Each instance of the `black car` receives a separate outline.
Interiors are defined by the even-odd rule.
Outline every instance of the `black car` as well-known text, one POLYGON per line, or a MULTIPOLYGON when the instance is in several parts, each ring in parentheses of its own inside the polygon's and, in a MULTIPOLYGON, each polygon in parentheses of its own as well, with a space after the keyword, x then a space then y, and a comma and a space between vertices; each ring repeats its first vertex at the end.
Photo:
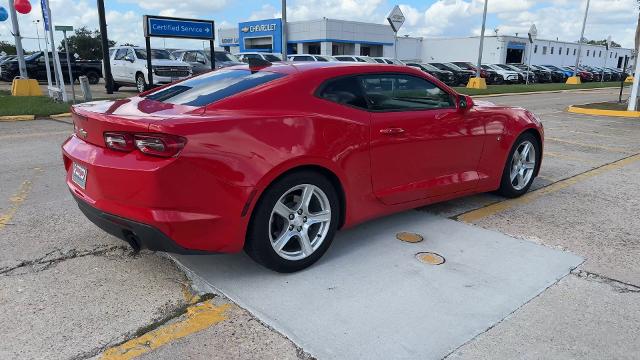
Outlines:
POLYGON ((470 77, 474 76, 474 71, 469 70, 465 70, 451 63, 428 63, 431 65, 441 70, 449 71, 453 73, 454 77, 454 83, 457 85, 463 85, 461 86, 467 85, 470 77))
POLYGON ((525 73, 528 71, 533 72, 538 83, 549 83, 553 82, 553 79, 551 71, 544 69, 538 68, 534 66, 529 66, 525 64, 510 64, 520 69, 525 73))
POLYGON ((560 69, 559 68, 545 65, 532 65, 532 67, 538 68, 552 72, 551 73, 553 83, 554 82, 559 83, 566 82, 567 78, 567 76, 565 72, 560 69))
MULTIPOLYGON (((72 56, 70 59, 72 73, 75 81, 81 76, 87 76, 88 80, 90 84, 97 84, 102 76, 102 61, 77 60, 72 56)), ((28 77, 40 80, 46 80, 47 77, 44 52, 40 51, 29 55, 25 57, 26 68, 28 77)), ((19 75, 19 70, 18 59, 3 62, 0 66, 0 72, 3 81, 11 81, 15 77, 19 75)), ((66 82, 69 78, 68 73, 67 58, 66 53, 59 52, 58 54, 60 61, 61 71, 66 82)), ((48 53, 50 69, 53 71, 53 55, 48 53)))
POLYGON ((451 86, 457 85, 455 81, 456 81, 454 74, 450 71, 446 70, 441 70, 429 64, 409 63, 404 63, 408 66, 414 67, 418 68, 431 75, 448 85, 451 86))
MULTIPOLYGON (((493 85, 502 84, 505 82, 504 77, 496 72, 490 69, 481 68, 480 74, 482 78, 485 78, 487 84, 493 85)), ((453 62, 451 63, 459 67, 464 70, 474 71, 473 72, 475 76, 478 67, 468 62, 453 62)))

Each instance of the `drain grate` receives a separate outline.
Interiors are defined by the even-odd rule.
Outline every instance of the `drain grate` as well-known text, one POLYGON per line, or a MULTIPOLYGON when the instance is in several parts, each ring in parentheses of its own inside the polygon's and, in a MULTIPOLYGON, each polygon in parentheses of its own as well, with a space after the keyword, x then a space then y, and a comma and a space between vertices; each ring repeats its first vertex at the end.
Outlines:
POLYGON ((439 265, 444 264, 446 260, 445 259, 444 257, 436 253, 430 252, 421 252, 416 254, 416 257, 420 262, 431 265, 439 265))
POLYGON ((399 240, 406 242, 412 243, 416 243, 420 242, 424 240, 423 236, 419 234, 410 232, 400 232, 396 234, 396 238, 399 240))

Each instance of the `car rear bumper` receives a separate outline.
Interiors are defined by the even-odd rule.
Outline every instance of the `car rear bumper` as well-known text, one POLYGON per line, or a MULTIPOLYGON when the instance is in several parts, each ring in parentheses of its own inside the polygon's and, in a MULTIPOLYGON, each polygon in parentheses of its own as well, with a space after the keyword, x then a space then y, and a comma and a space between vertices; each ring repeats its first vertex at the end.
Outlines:
POLYGON ((151 158, 137 152, 123 153, 111 150, 85 142, 74 135, 67 140, 62 146, 67 185, 83 211, 91 221, 108 232, 126 240, 132 231, 140 240, 140 246, 148 249, 182 253, 189 252, 237 252, 242 250, 249 216, 245 210, 253 192, 253 187, 231 185, 216 178, 206 162, 183 153, 176 158, 151 158), (74 182, 71 175, 73 162, 86 168, 86 183, 84 189, 74 182))
POLYGON ((195 254, 212 253, 209 251, 205 251, 188 249, 181 246, 158 229, 152 226, 111 214, 105 212, 90 205, 72 192, 72 194, 83 214, 93 223, 106 232, 127 242, 134 250, 147 249, 154 251, 161 251, 180 254, 195 254))

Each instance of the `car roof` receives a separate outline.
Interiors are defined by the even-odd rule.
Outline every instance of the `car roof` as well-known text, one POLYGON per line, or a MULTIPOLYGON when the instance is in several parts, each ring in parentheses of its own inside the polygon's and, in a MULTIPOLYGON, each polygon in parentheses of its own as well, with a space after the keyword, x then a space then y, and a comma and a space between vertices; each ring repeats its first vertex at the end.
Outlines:
MULTIPOLYGON (((352 62, 281 62, 274 63, 269 66, 261 68, 257 71, 267 71, 288 74, 298 74, 305 73, 330 76, 338 76, 348 74, 350 69, 357 73, 394 72, 411 73, 423 76, 424 72, 416 68, 401 65, 374 63, 352 62)), ((247 69, 250 65, 237 65, 226 69, 247 69)))

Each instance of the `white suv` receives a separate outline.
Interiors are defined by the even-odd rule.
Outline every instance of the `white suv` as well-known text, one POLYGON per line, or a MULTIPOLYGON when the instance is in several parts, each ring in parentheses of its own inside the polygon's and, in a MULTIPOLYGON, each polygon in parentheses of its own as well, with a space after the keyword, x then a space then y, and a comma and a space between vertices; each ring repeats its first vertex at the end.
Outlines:
POLYGON ((518 72, 506 69, 497 65, 493 64, 484 64, 480 66, 486 70, 494 71, 503 77, 505 82, 510 83, 520 83, 520 77, 518 72))
POLYGON ((358 62, 373 63, 377 63, 374 59, 368 56, 347 55, 338 55, 333 57, 339 61, 350 62, 358 62))
MULTIPOLYGON (((129 85, 135 85, 139 92, 145 91, 148 87, 149 82, 147 69, 146 50, 142 48, 126 46, 121 46, 110 49, 110 61, 115 90, 122 86, 129 85)), ((158 85, 170 83, 179 80, 183 79, 192 75, 192 70, 190 64, 182 61, 173 60, 168 50, 155 49, 151 49, 151 62, 153 70, 153 85, 158 85)))
POLYGON ((373 57, 374 60, 379 63, 382 63, 398 65, 405 65, 405 63, 399 60, 386 57, 373 57))
POLYGON ((302 61, 319 62, 334 62, 338 61, 338 60, 331 56, 326 55, 306 54, 294 54, 289 56, 288 55, 288 60, 291 61, 298 62, 302 61))
POLYGON ((245 52, 241 53, 235 54, 239 60, 245 63, 248 63, 249 59, 256 59, 265 60, 269 62, 278 62, 282 61, 281 54, 273 53, 250 52, 245 52))

